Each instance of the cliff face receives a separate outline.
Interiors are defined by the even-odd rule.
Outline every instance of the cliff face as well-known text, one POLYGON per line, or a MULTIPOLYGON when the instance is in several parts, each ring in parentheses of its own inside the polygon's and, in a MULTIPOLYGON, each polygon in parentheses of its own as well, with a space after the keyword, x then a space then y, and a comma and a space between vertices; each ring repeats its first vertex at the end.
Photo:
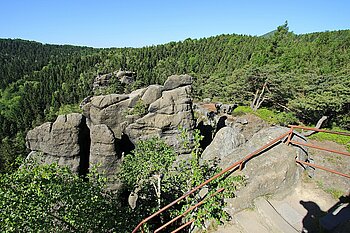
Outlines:
POLYGON ((168 78, 164 85, 152 85, 146 88, 139 89, 129 94, 117 94, 94 96, 85 100, 82 106, 83 114, 60 115, 54 123, 48 122, 29 131, 26 138, 27 146, 32 152, 29 157, 40 158, 40 162, 49 163, 56 162, 62 165, 67 165, 74 171, 85 174, 93 164, 99 164, 99 169, 112 177, 116 172, 124 154, 130 152, 137 141, 152 137, 159 137, 164 139, 169 145, 174 146, 177 151, 181 153, 187 152, 178 142, 179 127, 187 128, 190 132, 194 129, 195 124, 190 95, 192 90, 192 77, 185 75, 173 75, 168 78))

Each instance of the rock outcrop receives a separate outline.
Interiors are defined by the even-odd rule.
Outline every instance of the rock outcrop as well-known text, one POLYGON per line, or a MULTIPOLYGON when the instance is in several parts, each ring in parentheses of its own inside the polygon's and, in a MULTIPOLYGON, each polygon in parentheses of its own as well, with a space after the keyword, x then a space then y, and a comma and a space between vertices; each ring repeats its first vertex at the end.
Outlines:
MULTIPOLYGON (((129 94, 115 94, 95 96, 87 98, 82 103, 83 114, 72 114, 59 116, 54 123, 45 123, 28 132, 27 139, 27 147, 32 150, 31 157, 42 156, 43 162, 48 163, 56 162, 63 165, 68 165, 72 170, 85 174, 92 165, 99 164, 98 170, 105 172, 110 178, 115 175, 123 159, 123 154, 128 153, 133 149, 137 141, 153 137, 160 137, 168 144, 174 147, 181 156, 179 158, 188 159, 189 149, 183 147, 179 140, 180 128, 185 128, 191 134, 196 126, 195 122, 191 96, 192 88, 192 77, 187 75, 173 75, 168 78, 164 85, 154 85, 133 91, 129 94)), ((220 167, 224 168, 237 161, 288 130, 287 128, 277 127, 266 128, 266 124, 255 116, 234 117, 225 114, 216 116, 215 120, 208 120, 210 125, 206 125, 202 122, 196 125, 202 132, 206 132, 209 139, 202 156, 202 162, 215 160, 220 167)), ((302 158, 303 150, 285 145, 281 143, 259 156, 255 157, 245 164, 245 168, 240 172, 247 180, 247 185, 239 192, 234 200, 228 200, 233 206, 233 211, 237 211, 246 207, 256 197, 284 191, 295 183, 300 175, 294 160, 296 156, 302 158)), ((118 188, 119 184, 116 180, 111 187, 118 188)))
POLYGON ((120 83, 128 85, 128 84, 132 84, 135 80, 134 75, 135 77, 135 73, 136 72, 119 70, 111 73, 100 75, 99 75, 96 77, 95 77, 93 85, 93 92, 95 93, 99 90, 101 90, 107 88, 110 84, 112 79, 114 78, 117 79, 113 81, 119 81, 120 83))
POLYGON ((29 131, 26 138, 27 147, 31 150, 36 152, 40 152, 44 154, 43 162, 48 163, 56 162, 61 165, 67 165, 74 171, 80 171, 84 169, 79 158, 86 156, 83 140, 87 140, 88 136, 88 132, 85 126, 85 118, 80 114, 73 113, 73 114, 59 116, 54 123, 48 122, 29 131))
POLYGON ((244 137, 239 130, 236 129, 231 127, 222 127, 216 134, 213 140, 207 148, 203 151, 202 155, 202 159, 205 160, 220 160, 224 158, 226 156, 232 153, 234 149, 238 148, 240 146, 245 143, 245 139, 244 137))
MULTIPOLYGON (((179 143, 178 136, 180 127, 186 128, 191 132, 195 126, 192 108, 191 91, 192 76, 184 75, 174 75, 169 77, 164 86, 154 85, 133 91, 129 94, 116 94, 93 96, 85 99, 81 105, 84 114, 72 114, 59 116, 54 123, 46 123, 28 132, 27 139, 27 147, 35 153, 30 156, 42 154, 44 162, 48 163, 57 162, 63 165, 67 165, 75 171, 87 171, 92 164, 99 164, 98 170, 103 171, 111 177, 115 174, 122 160, 122 155, 129 152, 137 141, 152 137, 159 137, 164 139, 168 144, 174 146, 180 154, 185 151, 179 143)), ((125 77, 128 73, 119 71, 116 76, 125 77)))
POLYGON ((163 91, 161 97, 149 105, 148 114, 129 125, 127 127, 125 131, 132 141, 135 142, 138 140, 156 136, 162 138, 170 145, 175 147, 181 154, 181 145, 178 144, 179 127, 180 127, 192 130, 195 126, 192 108, 192 101, 190 97, 190 94, 192 90, 190 85, 182 86, 181 76, 179 76, 179 84, 172 80, 172 85, 168 85, 167 91, 163 91), (169 90, 170 86, 176 88, 169 90))
MULTIPOLYGON (((283 143, 278 143, 273 147, 258 156, 254 157, 244 164, 244 169, 234 175, 240 174, 245 177, 247 182, 246 186, 239 191, 234 199, 227 200, 231 207, 230 210, 232 214, 245 208, 249 207, 253 200, 260 196, 279 194, 286 192, 297 183, 299 176, 299 169, 295 162, 295 157, 300 156, 301 151, 294 147, 288 146, 283 143)), ((215 143, 207 148, 211 153, 207 155, 206 150, 202 159, 207 160, 218 159, 218 166, 224 169, 276 138, 289 130, 288 128, 278 127, 272 127, 261 130, 255 134, 250 140, 243 144, 242 136, 239 131, 229 130, 225 127, 220 130, 216 135, 213 141, 215 143), (229 150, 220 150, 220 148, 224 148, 227 144, 231 145, 229 150), (222 138, 228 138, 234 141, 222 140, 222 138)))

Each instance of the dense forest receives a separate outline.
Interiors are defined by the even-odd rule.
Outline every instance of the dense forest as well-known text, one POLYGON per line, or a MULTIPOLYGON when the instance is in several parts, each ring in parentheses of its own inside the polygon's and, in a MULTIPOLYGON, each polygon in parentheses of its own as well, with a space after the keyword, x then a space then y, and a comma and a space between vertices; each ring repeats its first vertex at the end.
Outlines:
POLYGON ((26 155, 24 140, 27 131, 45 121, 53 120, 59 114, 74 109, 83 98, 92 94, 92 82, 97 75, 112 72, 120 69, 136 71, 136 80, 131 88, 132 89, 155 83, 162 84, 169 75, 186 73, 192 75, 195 79, 194 87, 195 99, 211 98, 213 100, 258 108, 265 107, 278 112, 287 112, 298 118, 299 123, 314 124, 324 115, 329 116, 329 123, 346 129, 350 129, 350 30, 323 32, 299 35, 290 32, 286 23, 267 36, 262 37, 231 34, 199 39, 187 39, 183 41, 139 48, 118 48, 98 49, 85 47, 48 45, 30 41, 6 39, 0 39, 0 173, 10 172, 17 167, 13 161, 26 155))

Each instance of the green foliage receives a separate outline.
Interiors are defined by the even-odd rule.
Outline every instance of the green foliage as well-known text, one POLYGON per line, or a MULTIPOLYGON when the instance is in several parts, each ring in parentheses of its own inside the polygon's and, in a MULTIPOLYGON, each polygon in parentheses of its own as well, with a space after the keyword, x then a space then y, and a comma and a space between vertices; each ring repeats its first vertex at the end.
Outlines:
POLYGON ((152 138, 147 140, 142 140, 138 142, 135 149, 129 154, 125 156, 118 176, 123 183, 125 188, 128 193, 133 192, 137 195, 143 198, 138 198, 136 204, 137 208, 133 209, 127 206, 127 211, 130 212, 131 217, 129 223, 131 226, 135 226, 143 219, 159 209, 161 205, 165 205, 173 198, 175 193, 171 193, 169 187, 175 187, 176 183, 171 184, 167 182, 171 167, 176 158, 176 154, 172 147, 169 146, 163 141, 158 138, 152 138), (158 187, 158 178, 160 183, 158 187))
POLYGON ((112 232, 119 232, 125 228, 124 224, 121 218, 123 214, 120 209, 120 205, 115 194, 109 191, 104 190, 105 179, 93 171, 88 177, 89 181, 84 180, 71 172, 68 168, 60 167, 56 164, 50 165, 25 165, 12 174, 0 174, 0 228, 2 232, 112 232))
MULTIPOLYGON (((223 221, 228 220, 229 216, 223 209, 225 207, 224 198, 232 198, 237 188, 245 184, 245 179, 241 176, 226 176, 224 175, 207 184, 204 188, 208 189, 208 193, 203 197, 199 197, 199 194, 187 197, 183 202, 181 210, 174 212, 174 217, 182 213, 192 206, 198 203, 198 201, 204 198, 204 203, 190 214, 185 217, 185 220, 195 219, 195 225, 200 228, 204 227, 204 222, 208 220, 212 220, 219 224, 223 221), (214 196, 212 195, 221 188, 225 188, 226 189, 222 192, 214 196)), ((193 147, 191 151, 191 155, 190 168, 185 162, 180 165, 180 169, 182 173, 181 177, 185 179, 182 182, 187 184, 189 190, 194 187, 199 185, 222 170, 216 166, 216 161, 211 161, 213 164, 204 163, 200 165, 199 161, 201 153, 200 142, 204 137, 200 135, 199 130, 195 130, 191 138, 191 136, 186 129, 181 129, 181 137, 186 148, 191 144, 188 140, 192 138, 193 147)))
MULTIPOLYGON (((161 205, 166 205, 182 195, 194 187, 200 184, 220 171, 216 166, 214 161, 213 167, 208 164, 200 164, 199 159, 201 154, 200 141, 202 137, 197 130, 193 135, 189 135, 188 130, 182 129, 181 135, 185 148, 192 150, 190 160, 181 160, 174 162, 177 156, 173 148, 169 146, 162 141, 155 138, 138 142, 135 150, 130 155, 126 155, 119 175, 127 189, 131 192, 137 192, 138 196, 143 198, 138 198, 135 210, 129 210, 134 219, 140 220, 158 210, 160 206, 158 202, 158 192, 161 193, 160 198, 161 205), (161 192, 157 191, 155 176, 161 174, 161 192)), ((223 211, 224 204, 223 197, 233 197, 235 191, 237 187, 244 184, 244 179, 240 176, 223 177, 212 182, 205 187, 210 191, 204 196, 208 197, 220 188, 225 187, 225 191, 205 201, 203 205, 195 210, 187 217, 183 221, 190 217, 196 219, 196 225, 202 226, 205 220, 214 220, 218 222, 228 218, 227 213, 223 211)), ((170 209, 168 213, 163 213, 160 218, 160 222, 164 222, 182 213, 191 206, 197 204, 199 200, 203 198, 196 194, 188 197, 180 203, 175 209, 170 209)), ((148 226, 151 228, 155 222, 150 222, 148 226)))
POLYGON ((287 126, 294 123, 298 122, 298 119, 293 115, 295 114, 284 112, 279 112, 271 110, 265 108, 261 108, 256 111, 256 115, 260 117, 262 119, 272 124, 278 124, 283 126, 287 126))
POLYGON ((143 116, 147 114, 148 110, 147 105, 145 105, 143 101, 141 100, 143 99, 139 99, 136 103, 135 105, 129 113, 131 115, 136 115, 143 116))
POLYGON ((239 106, 233 110, 232 115, 237 116, 242 115, 248 113, 253 113, 253 110, 248 106, 239 106))
MULTIPOLYGON (((341 135, 326 133, 322 132, 318 132, 312 135, 308 138, 320 141, 332 141, 342 145, 345 145, 348 151, 350 152, 350 136, 341 135)), ((343 132, 350 134, 350 131, 346 130, 343 130, 338 127, 334 127, 330 130, 334 131, 343 132)))
POLYGON ((16 170, 20 164, 19 161, 21 161, 26 150, 25 145, 25 140, 24 142, 25 136, 20 132, 16 134, 16 136, 12 138, 6 137, 1 141, 0 152, 0 173, 8 173, 12 172, 16 170))
POLYGON ((82 113, 82 109, 80 108, 78 104, 68 104, 60 106, 59 111, 58 109, 57 115, 66 115, 72 113, 82 113))
POLYGON ((274 110, 272 110, 265 108, 258 109, 257 111, 253 111, 249 106, 239 106, 233 111, 232 115, 235 116, 240 116, 249 113, 249 114, 253 114, 259 117, 265 121, 271 124, 278 124, 283 126, 287 126, 291 124, 294 124, 298 122, 298 120, 293 113, 289 112, 281 112, 274 110))
POLYGON ((176 157, 174 150, 170 147, 163 141, 157 138, 153 138, 148 140, 142 140, 137 143, 136 147, 131 154, 125 156, 119 175, 123 182, 127 187, 131 187, 131 192, 136 185, 144 185, 151 184, 152 175, 159 174, 166 174, 170 168, 176 157))

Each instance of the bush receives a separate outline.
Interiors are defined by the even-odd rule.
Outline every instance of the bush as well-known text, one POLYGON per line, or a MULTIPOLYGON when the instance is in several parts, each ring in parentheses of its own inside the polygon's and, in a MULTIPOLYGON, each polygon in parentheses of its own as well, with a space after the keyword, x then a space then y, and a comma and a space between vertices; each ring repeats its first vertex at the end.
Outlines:
POLYGON ((147 107, 148 106, 143 103, 142 99, 139 99, 136 103, 132 110, 129 113, 129 114, 134 115, 142 116, 146 115, 148 111, 147 107))
POLYGON ((67 167, 60 167, 56 164, 49 165, 29 165, 23 166, 15 172, 11 174, 0 174, 0 228, 1 232, 112 232, 119 232, 124 229, 122 216, 124 216, 116 195, 112 192, 104 190, 106 180, 95 172, 90 173, 88 177, 88 181, 71 172, 67 167))
POLYGON ((62 105, 59 109, 57 113, 57 115, 66 115, 72 113, 82 113, 82 109, 80 108, 78 104, 65 104, 67 105, 62 105))
MULTIPOLYGON (((133 210, 129 210, 133 219, 138 219, 140 220, 158 210, 161 206, 166 205, 220 171, 217 167, 211 167, 206 164, 200 165, 199 160, 201 151, 199 142, 202 138, 197 130, 191 137, 186 130, 182 130, 181 134, 184 146, 188 148, 192 147, 190 160, 175 162, 177 155, 172 147, 168 146, 165 142, 159 139, 155 138, 138 142, 134 151, 129 155, 125 156, 119 176, 130 193, 134 192, 138 197, 136 206, 133 210)), ((240 176, 233 176, 228 178, 223 177, 208 184, 206 187, 209 191, 206 196, 209 196, 221 187, 226 187, 225 191, 212 198, 186 216, 183 221, 190 217, 196 220, 195 225, 202 226, 205 220, 214 220, 218 222, 228 218, 228 214, 222 209, 225 205, 223 197, 233 197, 233 193, 238 185, 244 184, 244 179, 240 176)), ((165 222, 181 214, 191 206, 197 204, 202 198, 198 195, 191 195, 177 205, 161 215, 159 219, 155 218, 146 226, 152 228, 160 222, 165 222)), ((171 227, 166 230, 170 231, 171 227)))
POLYGON ((253 110, 248 106, 239 106, 233 110, 232 115, 233 116, 241 116, 248 113, 252 113, 253 115, 253 110))
POLYGON ((284 126, 285 126, 299 122, 295 115, 293 113, 289 112, 280 112, 273 110, 272 110, 265 108, 258 109, 257 111, 253 111, 249 106, 239 106, 233 111, 232 115, 234 116, 238 116, 243 115, 248 113, 253 114, 259 117, 265 121, 271 124, 278 124, 284 126))

